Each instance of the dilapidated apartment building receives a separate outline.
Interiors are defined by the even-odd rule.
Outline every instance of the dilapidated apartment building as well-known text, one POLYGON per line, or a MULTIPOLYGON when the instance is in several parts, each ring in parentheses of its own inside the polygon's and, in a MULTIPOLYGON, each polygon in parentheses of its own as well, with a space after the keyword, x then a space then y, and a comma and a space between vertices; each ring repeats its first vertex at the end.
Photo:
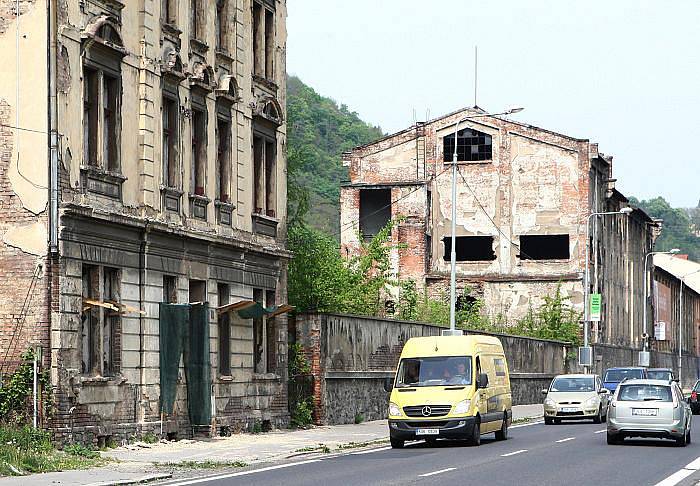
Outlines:
POLYGON ((286 160, 285 93, 286 5, 284 0, 0 0, 0 50, 3 60, 0 89, 0 366, 7 373, 30 345, 42 345, 44 367, 50 367, 57 409, 50 423, 58 438, 102 442, 148 431, 187 437, 201 426, 205 431, 285 424, 287 420, 287 320, 278 307, 286 302, 286 160))
MULTIPOLYGON (((616 190, 612 172, 612 157, 605 157, 594 143, 485 113, 476 106, 420 123, 344 154, 343 162, 349 169, 349 181, 341 189, 341 241, 343 254, 352 255, 360 250, 360 238, 370 238, 392 218, 398 221, 391 234, 393 269, 400 280, 411 279, 435 298, 449 293, 451 230, 451 163, 456 142, 458 156, 456 242, 458 308, 479 297, 485 304, 485 311, 493 320, 512 323, 543 303, 544 296, 553 296, 558 286, 577 308, 583 311, 583 278, 585 265, 586 223, 592 212, 617 211, 628 206, 628 200, 616 190)), ((591 289, 603 294, 603 319, 592 328, 594 341, 638 345, 642 332, 643 278, 642 267, 645 253, 651 249, 657 224, 638 208, 629 215, 595 218, 590 227, 591 253, 589 262, 591 289)))

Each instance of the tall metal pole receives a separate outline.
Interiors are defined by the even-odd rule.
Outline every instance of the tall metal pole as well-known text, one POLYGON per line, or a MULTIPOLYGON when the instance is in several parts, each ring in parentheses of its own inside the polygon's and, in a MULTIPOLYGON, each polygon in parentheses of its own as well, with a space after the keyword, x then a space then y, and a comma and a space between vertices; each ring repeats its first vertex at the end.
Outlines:
POLYGON ((456 123, 454 138, 454 147, 452 165, 452 197, 451 201, 452 205, 451 216, 451 250, 450 254, 451 268, 450 293, 450 330, 454 331, 456 327, 456 219, 457 193, 456 189, 457 173, 457 161, 458 157, 457 148, 457 144, 458 130, 460 121, 456 123))
POLYGON ((33 426, 35 430, 37 427, 38 409, 37 388, 38 381, 37 358, 37 348, 35 347, 33 354, 33 426))
MULTIPOLYGON (((597 214, 595 213, 588 215, 586 222, 585 258, 584 281, 584 345, 583 343, 584 348, 588 348, 589 344, 589 297, 588 299, 589 291, 589 275, 590 239, 590 234, 589 230, 591 218, 597 214)), ((588 366, 584 365, 584 373, 588 373, 588 366)))
MULTIPOLYGON (((656 252, 651 252, 646 254, 644 259, 643 278, 643 291, 644 295, 643 310, 643 334, 648 336, 647 329, 647 319, 648 297, 648 289, 647 276, 648 272, 647 265, 647 260, 649 256, 656 252)), ((648 339, 644 339, 645 352, 648 343, 648 339)))
POLYGON ((678 377, 679 383, 682 388, 682 357, 683 335, 683 328, 682 324, 683 320, 683 286, 684 284, 683 277, 680 278, 679 307, 679 326, 678 349, 678 377))

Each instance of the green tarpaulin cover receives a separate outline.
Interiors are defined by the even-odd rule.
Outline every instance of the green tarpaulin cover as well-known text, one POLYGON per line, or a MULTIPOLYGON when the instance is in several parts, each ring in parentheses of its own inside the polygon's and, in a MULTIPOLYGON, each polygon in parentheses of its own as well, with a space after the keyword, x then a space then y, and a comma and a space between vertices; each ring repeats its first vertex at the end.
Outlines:
POLYGON ((191 307, 187 304, 171 304, 161 303, 159 312, 160 360, 160 402, 162 411, 169 414, 173 413, 174 402, 176 396, 179 365, 185 339, 185 335, 191 307))
POLYGON ((245 308, 237 311, 237 312, 241 319, 259 318, 265 315, 271 314, 277 310, 278 306, 265 307, 260 304, 256 302, 252 305, 245 308))
POLYGON ((207 304, 170 304, 160 303, 160 364, 161 410, 166 413, 173 413, 174 403, 176 395, 180 359, 183 353, 187 386, 187 396, 189 417, 191 425, 209 425, 211 420, 211 381, 210 366, 208 308, 207 304))

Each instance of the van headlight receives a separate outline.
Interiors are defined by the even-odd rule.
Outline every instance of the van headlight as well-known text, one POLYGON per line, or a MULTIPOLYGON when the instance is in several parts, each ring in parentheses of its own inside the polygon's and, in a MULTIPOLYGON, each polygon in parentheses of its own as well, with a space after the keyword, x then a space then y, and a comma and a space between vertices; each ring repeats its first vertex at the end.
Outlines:
POLYGON ((470 406, 471 405, 470 400, 463 400, 454 405, 453 412, 455 414, 466 414, 469 412, 470 406))
POLYGON ((390 402, 388 411, 390 416, 399 416, 401 415, 401 411, 399 407, 395 403, 391 402, 390 402))
POLYGON ((588 408, 589 407, 597 407, 599 403, 599 398, 597 397, 593 397, 589 399, 584 403, 584 407, 588 408))
POLYGON ((556 402, 551 398, 547 397, 544 401, 544 405, 547 407, 552 407, 550 408, 556 407, 556 402))

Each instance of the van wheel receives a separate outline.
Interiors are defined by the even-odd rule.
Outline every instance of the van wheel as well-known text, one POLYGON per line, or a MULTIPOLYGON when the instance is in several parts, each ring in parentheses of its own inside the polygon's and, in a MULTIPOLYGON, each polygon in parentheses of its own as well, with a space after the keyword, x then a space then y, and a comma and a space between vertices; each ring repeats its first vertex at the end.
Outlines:
POLYGON ((621 443, 621 438, 612 434, 608 433, 607 436, 607 444, 610 445, 617 445, 621 443))
POLYGON ((552 425, 554 423, 554 419, 550 417, 544 417, 544 423, 547 425, 552 425))
POLYGON ((495 432, 495 436, 496 440, 502 441, 503 440, 507 440, 508 436, 508 426, 507 413, 504 413, 501 429, 500 430, 495 432))
POLYGON ((400 449, 404 447, 404 441, 399 439, 390 438, 390 443, 392 448, 396 449, 400 449))
POLYGON ((471 436, 468 443, 472 446, 479 446, 481 442, 480 424, 480 420, 477 416, 474 423, 471 436))
POLYGON ((686 435, 686 443, 689 444, 691 443, 691 432, 690 428, 689 428, 686 435))
POLYGON ((687 435, 684 433, 682 437, 675 439, 675 442, 677 446, 681 447, 685 447, 687 444, 687 435))

